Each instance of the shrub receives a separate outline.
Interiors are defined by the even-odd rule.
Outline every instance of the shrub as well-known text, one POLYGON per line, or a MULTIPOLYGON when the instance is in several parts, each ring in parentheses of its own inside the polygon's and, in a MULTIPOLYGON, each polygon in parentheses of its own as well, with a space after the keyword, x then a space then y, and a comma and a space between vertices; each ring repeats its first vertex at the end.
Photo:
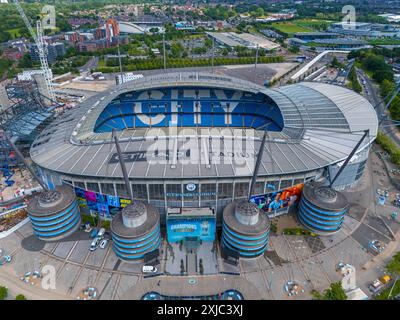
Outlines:
POLYGON ((7 298, 8 294, 8 289, 6 287, 2 286, 0 286, 0 300, 3 300, 7 298))
POLYGON ((376 139, 376 143, 378 143, 390 156, 391 161, 395 164, 400 165, 400 150, 392 140, 381 132, 378 132, 377 138, 376 139))
POLYGON ((330 287, 325 290, 322 294, 314 289, 311 293, 314 299, 319 300, 335 300, 333 301, 340 300, 347 300, 347 297, 345 292, 341 284, 341 282, 334 282, 336 283, 331 283, 330 287))

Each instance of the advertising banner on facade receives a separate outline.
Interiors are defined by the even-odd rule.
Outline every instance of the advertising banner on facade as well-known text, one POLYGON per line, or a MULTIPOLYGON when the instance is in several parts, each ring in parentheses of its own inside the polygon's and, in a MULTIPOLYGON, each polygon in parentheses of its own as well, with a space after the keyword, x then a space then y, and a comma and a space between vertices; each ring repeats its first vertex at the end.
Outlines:
POLYGON ((258 205, 260 209, 266 212, 272 212, 282 210, 289 207, 298 201, 301 195, 304 184, 302 183, 283 190, 270 193, 263 195, 254 196, 250 200, 258 205))
POLYGON ((87 191, 81 188, 75 187, 74 189, 77 197, 78 205, 82 208, 91 212, 95 212, 102 218, 108 219, 120 212, 124 207, 131 203, 130 199, 121 198, 116 196, 102 194, 91 191, 87 191))
POLYGON ((208 241, 214 241, 215 237, 216 227, 214 218, 189 218, 185 219, 184 218, 180 219, 167 219, 167 233, 169 242, 178 242, 182 240, 189 238, 196 238, 197 240, 208 241))

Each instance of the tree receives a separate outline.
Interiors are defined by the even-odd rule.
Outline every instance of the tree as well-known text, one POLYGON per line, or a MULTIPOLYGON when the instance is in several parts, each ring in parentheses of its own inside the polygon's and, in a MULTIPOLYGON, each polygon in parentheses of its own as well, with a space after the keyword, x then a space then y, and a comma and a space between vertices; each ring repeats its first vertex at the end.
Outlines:
POLYGON ((238 31, 241 31, 242 32, 246 30, 247 24, 245 21, 241 21, 238 25, 237 27, 238 31))
POLYGON ((13 64, 13 61, 8 59, 0 59, 0 77, 4 76, 3 75, 8 73, 13 64))
POLYGON ((355 67, 353 66, 350 71, 349 74, 349 79, 351 83, 351 88, 355 91, 359 93, 362 92, 362 88, 358 80, 357 73, 356 75, 355 67))
POLYGON ((386 269, 388 272, 394 275, 400 276, 400 251, 393 256, 393 257, 391 261, 387 264, 386 269))
POLYGON ((3 43, 1 42, 6 42, 11 39, 11 36, 9 32, 2 30, 0 30, 0 42, 3 43))
POLYGON ((25 296, 21 294, 18 294, 15 298, 15 300, 27 300, 25 296))
POLYGON ((252 17, 260 17, 264 16, 265 13, 263 8, 262 7, 258 7, 258 8, 250 13, 252 17))
POLYGON ((176 42, 171 45, 171 57, 174 58, 180 58, 184 57, 184 54, 186 51, 182 44, 180 42, 176 42))
POLYGON ((336 56, 334 56, 331 63, 332 67, 339 68, 343 68, 343 66, 339 61, 336 56))
POLYGON ((7 298, 8 294, 8 289, 6 287, 2 286, 0 286, 0 300, 3 300, 7 298))
POLYGON ((143 13, 146 14, 150 14, 151 12, 150 8, 147 6, 146 5, 143 9, 143 13))
POLYGON ((345 292, 343 288, 342 287, 341 282, 334 282, 336 283, 331 283, 330 287, 323 292, 323 294, 319 293, 320 292, 313 290, 312 294, 316 300, 347 300, 347 297, 345 292))
POLYGON ((379 69, 375 71, 373 75, 373 79, 379 83, 383 82, 385 80, 393 81, 394 76, 392 70, 379 69))
POLYGON ((299 46, 297 46, 293 45, 295 46, 290 46, 289 49, 290 52, 293 53, 299 53, 300 49, 299 46))
POLYGON ((326 289, 324 292, 324 296, 325 300, 347 300, 347 297, 345 292, 341 284, 341 282, 337 282, 331 284, 329 289, 326 289))

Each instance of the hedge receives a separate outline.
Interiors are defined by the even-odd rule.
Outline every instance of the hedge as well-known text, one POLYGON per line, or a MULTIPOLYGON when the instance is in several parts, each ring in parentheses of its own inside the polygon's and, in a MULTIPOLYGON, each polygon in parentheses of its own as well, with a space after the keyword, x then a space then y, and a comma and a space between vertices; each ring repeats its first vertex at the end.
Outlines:
MULTIPOLYGON (((123 65, 124 71, 135 71, 144 70, 163 69, 164 64, 162 59, 149 59, 145 60, 139 59, 134 59, 128 64, 123 65)), ((182 58, 178 59, 167 59, 167 68, 199 67, 204 66, 212 66, 212 59, 199 59, 182 58)), ((222 57, 217 57, 214 61, 214 66, 227 65, 250 64, 255 64, 255 57, 226 58, 222 57)), ((284 61, 283 56, 264 56, 258 58, 258 63, 280 63, 284 61)), ((97 68, 97 72, 98 71, 105 73, 118 72, 118 67, 114 65, 110 59, 109 65, 102 67, 97 68)))

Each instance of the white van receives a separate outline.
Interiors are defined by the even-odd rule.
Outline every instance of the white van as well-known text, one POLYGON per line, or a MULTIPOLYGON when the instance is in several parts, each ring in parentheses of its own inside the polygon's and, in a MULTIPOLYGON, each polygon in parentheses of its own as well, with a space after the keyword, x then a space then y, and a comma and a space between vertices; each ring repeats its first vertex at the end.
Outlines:
POLYGON ((142 268, 142 272, 145 273, 157 273, 157 268, 154 266, 148 266, 144 265, 142 268))

